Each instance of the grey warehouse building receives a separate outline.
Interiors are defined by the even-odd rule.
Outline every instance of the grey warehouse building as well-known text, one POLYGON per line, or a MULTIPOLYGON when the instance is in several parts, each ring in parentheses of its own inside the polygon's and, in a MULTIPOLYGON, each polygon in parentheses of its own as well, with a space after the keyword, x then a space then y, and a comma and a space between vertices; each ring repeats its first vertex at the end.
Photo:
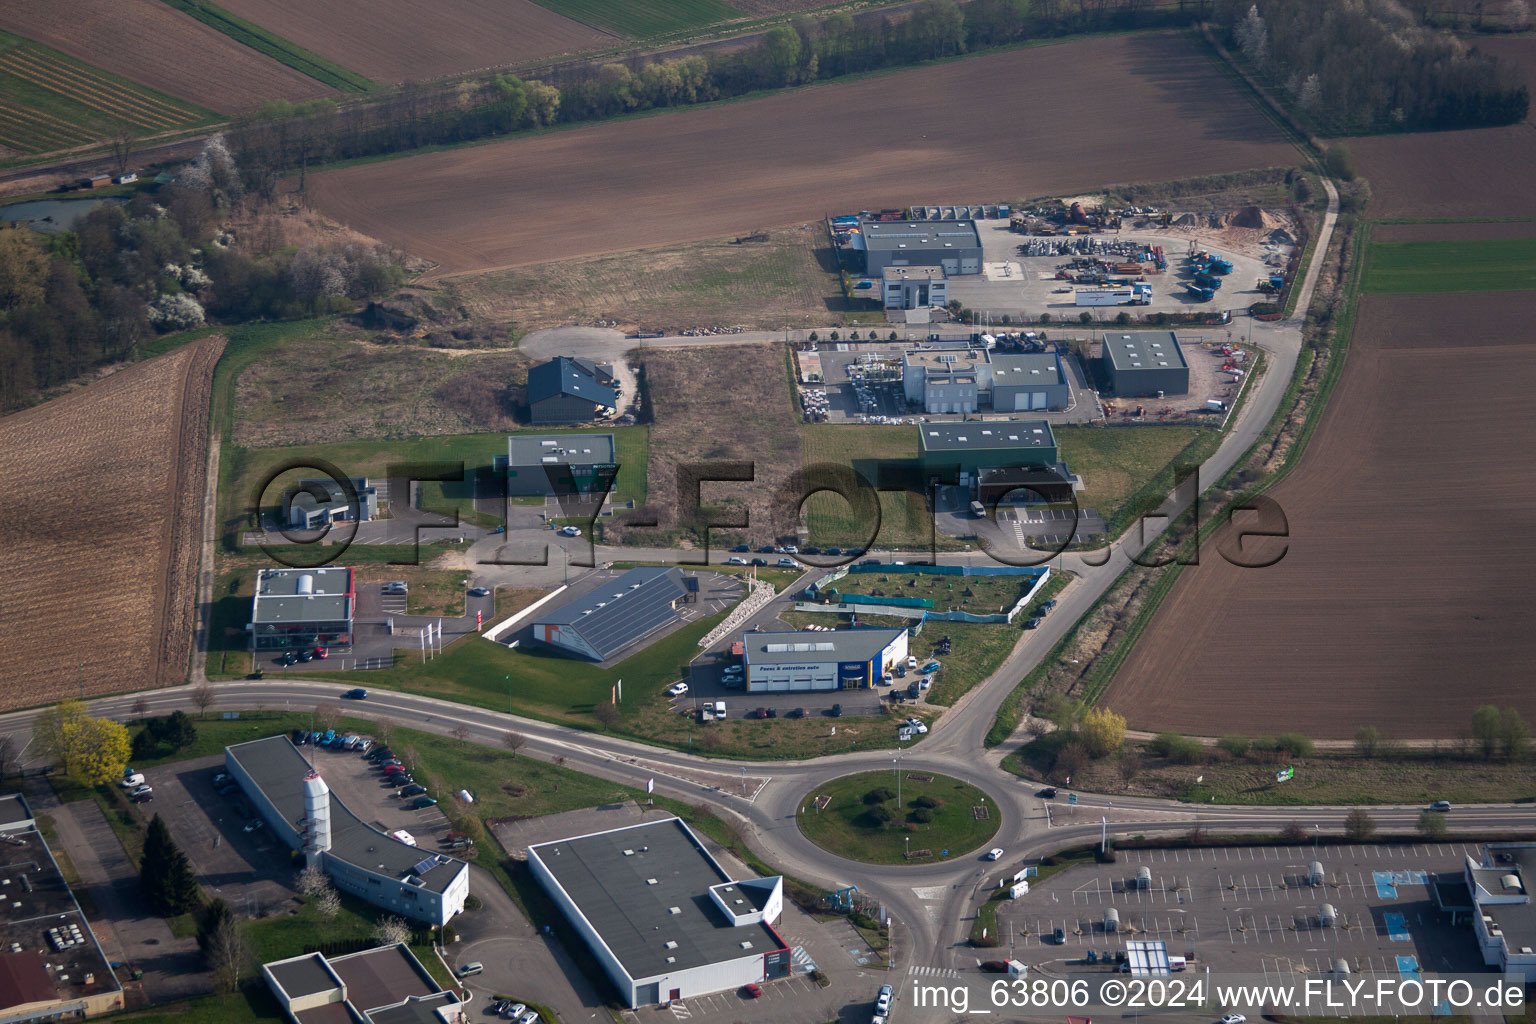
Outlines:
POLYGON ((1054 352, 991 356, 991 407, 998 412, 1065 410, 1070 403, 1070 390, 1060 355, 1054 352))
POLYGON ((529 369, 526 394, 530 412, 530 420, 534 425, 591 422, 603 409, 616 407, 617 392, 613 386, 611 367, 576 358, 557 357, 551 361, 529 369))
POLYGON ((597 661, 603 661, 678 620, 677 604, 687 598, 690 589, 681 569, 661 567, 641 567, 629 571, 585 594, 539 616, 532 626, 535 639, 566 652, 597 661))
POLYGON ((940 267, 950 276, 982 273, 982 248, 974 221, 942 222, 868 221, 861 223, 861 236, 866 252, 866 271, 871 276, 881 275, 886 267, 919 266, 940 267))
POLYGON ((507 492, 510 496, 586 494, 607 493, 617 472, 615 439, 612 433, 568 433, 544 435, 509 435, 506 470, 507 492))
POLYGON ((1139 332, 1106 334, 1102 349, 1101 364, 1103 375, 1116 396, 1127 397, 1189 394, 1189 368, 1173 331, 1143 331, 1139 332))
POLYGON ((350 478, 357 502, 355 513, 351 503, 351 498, 340 481, 327 478, 301 479, 297 486, 284 490, 282 498, 283 506, 287 511, 287 523, 290 528, 305 530, 319 529, 338 522, 367 522, 377 517, 379 508, 377 488, 365 478, 350 478))
POLYGON ((731 990, 746 984, 790 975, 790 948, 773 926, 783 910, 782 877, 733 879, 682 820, 669 818, 528 847, 529 868, 587 945, 592 957, 616 986, 625 1005, 632 1008, 731 990))
POLYGON ((257 572, 250 623, 246 626, 251 635, 251 651, 296 649, 333 644, 342 645, 351 643, 355 606, 355 589, 353 569, 328 565, 320 568, 264 569, 257 572))
POLYGON ((331 795, 323 780, 286 736, 276 736, 225 747, 225 766, 273 834, 294 850, 303 850, 308 863, 325 871, 337 888, 406 918, 441 926, 463 910, 469 887, 468 864, 445 855, 429 853, 400 841, 358 818, 343 802, 331 795))

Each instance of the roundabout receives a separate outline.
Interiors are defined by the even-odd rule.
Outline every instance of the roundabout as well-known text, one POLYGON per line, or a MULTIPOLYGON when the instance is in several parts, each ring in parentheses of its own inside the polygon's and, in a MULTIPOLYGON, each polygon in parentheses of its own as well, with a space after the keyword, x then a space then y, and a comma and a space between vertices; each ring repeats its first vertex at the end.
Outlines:
POLYGON ((961 780, 917 767, 900 771, 880 770, 846 775, 817 786, 801 800, 796 820, 803 835, 818 847, 839 857, 870 864, 928 864, 951 860, 984 847, 1000 831, 1001 812, 995 801, 979 788, 961 780))

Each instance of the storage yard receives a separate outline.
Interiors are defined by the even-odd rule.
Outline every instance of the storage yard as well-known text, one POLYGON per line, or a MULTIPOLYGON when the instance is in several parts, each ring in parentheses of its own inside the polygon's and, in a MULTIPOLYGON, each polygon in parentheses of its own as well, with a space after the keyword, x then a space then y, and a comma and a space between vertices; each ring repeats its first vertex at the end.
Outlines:
POLYGON ((499 143, 311 174, 308 188, 318 210, 438 265, 437 275, 548 262, 583 255, 730 236, 764 227, 814 221, 846 204, 852 182, 871 209, 913 202, 926 195, 1038 195, 1117 182, 1156 180, 1294 163, 1295 154, 1261 113, 1181 34, 1147 33, 988 54, 966 60, 701 109, 577 128, 499 143), (1052 104, 976 104, 974 98, 1005 81, 1024 95, 1070 78, 1078 83, 1052 104), (904 131, 899 140, 868 110, 902 108, 904 131), (1100 114, 1117 109, 1117 130, 1105 132, 1100 114), (699 181, 711 183, 709 202, 699 202, 699 181), (979 137, 996 141, 974 149, 979 137))
POLYGON ((1402 738, 1446 736, 1465 729, 1471 709, 1482 704, 1515 707, 1528 718, 1536 714, 1536 693, 1527 683, 1536 644, 1523 611, 1536 561, 1536 533, 1529 518, 1536 494, 1536 466, 1528 456, 1536 436, 1526 397, 1536 380, 1536 355, 1527 344, 1530 291, 1476 294, 1364 296, 1346 367, 1301 465, 1270 494, 1290 520, 1286 557, 1269 569, 1241 569, 1212 556, 1185 570, 1112 684, 1104 701, 1128 717, 1133 728, 1209 735, 1268 734, 1289 727, 1317 737, 1349 737, 1364 724, 1402 738), (1453 490, 1437 479, 1453 471, 1465 486, 1453 490))

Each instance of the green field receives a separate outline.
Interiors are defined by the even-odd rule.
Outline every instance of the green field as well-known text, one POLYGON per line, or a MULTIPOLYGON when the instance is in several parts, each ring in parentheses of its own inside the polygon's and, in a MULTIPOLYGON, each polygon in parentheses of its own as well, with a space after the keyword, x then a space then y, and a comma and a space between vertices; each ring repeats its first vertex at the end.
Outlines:
POLYGON ((365 77, 227 11, 208 0, 165 0, 172 6, 235 40, 335 89, 346 92, 365 93, 374 89, 374 83, 365 77))
MULTIPOLYGON (((878 535, 870 541, 871 526, 838 494, 823 491, 808 498, 804 507, 812 544, 865 545, 869 547, 928 548, 934 541, 933 525, 922 498, 898 492, 880 493, 881 520, 878 535)), ((864 460, 917 458, 917 431, 915 427, 856 424, 805 424, 800 429, 803 467, 825 464, 850 467, 864 460)))
POLYGON ((867 863, 904 864, 910 850, 913 862, 924 863, 959 856, 981 847, 997 833, 1001 813, 978 788, 950 777, 902 768, 898 801, 898 770, 866 772, 843 777, 813 791, 801 805, 798 816, 800 830, 817 845, 840 856, 867 863), (931 821, 920 821, 920 799, 935 801, 931 821), (884 807, 892 817, 883 824, 871 819, 871 807, 884 807), (881 790, 890 790, 890 796, 880 801, 873 798, 881 790), (816 806, 819 798, 830 798, 822 808, 816 806), (915 856, 926 850, 928 856, 915 856))
POLYGON ((1536 238, 1473 241, 1436 241, 1389 243, 1369 244, 1361 286, 1365 293, 1407 294, 1536 289, 1536 238))
POLYGON ((170 131, 213 120, 212 113, 128 81, 25 38, 0 31, 0 145, 25 152, 42 152, 75 146, 102 139, 121 125, 142 136, 170 131))
POLYGON ((632 38, 642 38, 700 28, 722 21, 744 18, 743 13, 717 0, 537 0, 541 6, 577 21, 632 38))

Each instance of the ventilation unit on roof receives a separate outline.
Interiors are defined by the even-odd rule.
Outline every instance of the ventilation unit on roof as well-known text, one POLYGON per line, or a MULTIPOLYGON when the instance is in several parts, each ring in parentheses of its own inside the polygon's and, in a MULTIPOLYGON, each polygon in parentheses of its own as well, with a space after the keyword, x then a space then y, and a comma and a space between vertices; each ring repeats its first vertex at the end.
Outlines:
POLYGON ((655 878, 646 878, 646 885, 654 885, 658 884, 658 880, 655 878))
POLYGON ((678 947, 678 943, 674 940, 667 940, 664 945, 666 949, 674 949, 678 947))
POLYGON ((674 906, 669 908, 669 914, 674 915, 680 914, 680 907, 674 906))
POLYGON ((622 851, 624 856, 628 857, 633 855, 634 851, 631 849, 626 849, 622 851))
POLYGON ((753 948, 753 944, 751 940, 745 940, 740 943, 740 948, 748 950, 753 948))

